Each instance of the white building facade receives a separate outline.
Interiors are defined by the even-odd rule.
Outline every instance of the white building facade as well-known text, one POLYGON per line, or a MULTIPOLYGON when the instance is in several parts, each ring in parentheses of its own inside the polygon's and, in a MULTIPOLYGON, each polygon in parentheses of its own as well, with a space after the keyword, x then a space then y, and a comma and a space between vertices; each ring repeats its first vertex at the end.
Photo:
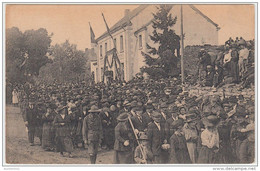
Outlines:
MULTIPOLYGON (((157 13, 156 5, 141 5, 132 11, 126 10, 125 12, 125 16, 113 26, 109 29, 116 43, 117 53, 121 64, 123 76, 124 80, 129 81, 139 72, 141 67, 145 66, 144 58, 140 52, 147 52, 146 44, 148 43, 151 46, 157 46, 150 40, 149 35, 152 35, 153 30, 152 25, 153 16, 152 13, 157 13)), ((210 19, 199 11, 195 6, 191 5, 183 5, 183 24, 184 28, 183 30, 185 37, 184 42, 184 46, 193 45, 202 45, 207 44, 214 45, 218 45, 218 30, 220 29, 217 24, 210 19)), ((107 32, 96 39, 96 44, 93 44, 93 47, 96 48, 97 55, 97 59, 96 64, 94 61, 95 66, 91 67, 91 72, 95 72, 95 82, 99 82, 103 80, 102 79, 104 68, 104 58, 107 51, 108 51, 115 47, 111 38, 107 32), (92 71, 92 67, 94 71, 92 71)), ((173 28, 177 35, 180 35, 180 14, 181 5, 172 5, 171 13, 173 17, 177 16, 177 21, 173 28)), ((109 68, 108 66, 108 70, 113 70, 114 72, 115 68, 109 68)))

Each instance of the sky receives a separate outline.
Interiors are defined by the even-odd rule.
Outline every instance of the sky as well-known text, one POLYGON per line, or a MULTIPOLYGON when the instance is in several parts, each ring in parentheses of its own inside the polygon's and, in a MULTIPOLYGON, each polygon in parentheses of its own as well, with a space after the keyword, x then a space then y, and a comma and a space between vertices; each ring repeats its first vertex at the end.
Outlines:
MULTIPOLYGON (((123 17, 125 9, 129 9, 132 10, 139 6, 137 5, 89 5, 91 4, 83 5, 20 5, 6 5, 6 28, 17 27, 23 32, 26 30, 33 29, 46 28, 49 34, 53 33, 52 41, 52 45, 58 43, 62 43, 68 40, 72 43, 77 45, 78 49, 83 50, 91 47, 90 42, 89 22, 90 22, 96 36, 96 38, 106 31, 106 28, 101 13, 103 12, 110 27, 123 17)), ((198 5, 197 3, 196 7, 203 13, 220 26, 219 35, 219 44, 223 44, 230 37, 234 38, 242 36, 245 40, 254 39, 255 35, 255 9, 254 5, 198 5)))

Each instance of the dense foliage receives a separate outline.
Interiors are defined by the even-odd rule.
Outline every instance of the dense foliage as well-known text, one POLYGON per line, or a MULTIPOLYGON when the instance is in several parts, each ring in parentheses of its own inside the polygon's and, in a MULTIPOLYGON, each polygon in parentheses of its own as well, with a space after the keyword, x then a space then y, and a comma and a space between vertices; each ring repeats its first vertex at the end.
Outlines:
POLYGON ((158 13, 153 14, 154 18, 152 22, 152 27, 155 29, 150 37, 154 44, 159 44, 158 48, 150 46, 149 44, 146 45, 148 50, 147 53, 143 52, 141 53, 145 58, 146 66, 142 68, 142 71, 148 73, 151 78, 162 78, 171 76, 175 76, 179 74, 178 61, 179 53, 176 54, 176 50, 179 52, 180 46, 180 37, 171 29, 177 21, 177 17, 173 18, 170 12, 171 8, 172 10, 172 5, 161 5, 157 7, 158 13))

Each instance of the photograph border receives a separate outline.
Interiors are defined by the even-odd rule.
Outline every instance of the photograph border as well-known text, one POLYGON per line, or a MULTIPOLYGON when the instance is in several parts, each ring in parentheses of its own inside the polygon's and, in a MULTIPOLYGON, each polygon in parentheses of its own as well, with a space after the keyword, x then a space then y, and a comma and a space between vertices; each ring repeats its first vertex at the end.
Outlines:
POLYGON ((255 149, 256 153, 255 156, 256 162, 253 164, 149 164, 145 165, 135 164, 94 164, 96 165, 88 164, 7 164, 5 156, 6 148, 6 134, 5 130, 6 122, 6 115, 5 92, 6 88, 5 81, 5 24, 5 6, 9 4, 17 5, 21 4, 30 5, 96 5, 106 4, 111 5, 118 5, 123 4, 123 5, 146 4, 192 4, 215 5, 213 4, 220 5, 237 5, 246 4, 250 5, 250 4, 255 6, 255 43, 256 41, 255 47, 258 47, 258 7, 258 2, 253 1, 243 2, 201 2, 172 2, 159 1, 155 2, 2 2, 2 82, 2 127, 2 167, 258 167, 258 104, 258 48, 255 52, 255 92, 255 117, 256 125, 255 123, 256 128, 255 135, 256 139, 255 144, 255 149))

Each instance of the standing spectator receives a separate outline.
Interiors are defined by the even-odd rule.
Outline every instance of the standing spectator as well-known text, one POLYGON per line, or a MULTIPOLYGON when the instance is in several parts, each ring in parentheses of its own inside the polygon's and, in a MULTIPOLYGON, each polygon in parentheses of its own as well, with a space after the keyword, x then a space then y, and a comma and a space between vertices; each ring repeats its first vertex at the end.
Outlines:
POLYGON ((55 138, 56 150, 61 153, 59 154, 62 156, 64 156, 64 152, 68 152, 70 158, 72 157, 71 153, 73 150, 73 145, 70 133, 70 126, 71 120, 70 115, 67 114, 67 109, 66 107, 61 105, 61 106, 58 107, 57 111, 58 113, 54 119, 54 121, 53 122, 56 128, 56 133, 55 138))
POLYGON ((18 93, 16 89, 15 88, 12 92, 12 102, 14 106, 17 106, 18 104, 18 93))
POLYGON ((165 128, 164 124, 161 123, 161 117, 162 117, 160 113, 156 111, 155 110, 152 114, 153 123, 152 121, 148 126, 148 132, 147 130, 148 139, 150 143, 150 148, 153 154, 153 164, 159 164, 163 162, 162 159, 162 145, 167 143, 165 132, 165 128))
POLYGON ((255 128, 254 119, 255 121, 254 112, 254 107, 250 107, 249 109, 250 111, 249 120, 249 124, 244 128, 238 130, 241 132, 247 133, 246 134, 247 138, 241 143, 240 150, 240 163, 253 163, 255 160, 255 130, 254 132, 255 128))
POLYGON ((241 74, 239 74, 242 80, 244 77, 244 75, 247 70, 247 66, 248 62, 249 51, 246 47, 246 44, 245 39, 244 41, 243 39, 239 41, 239 45, 241 50, 239 52, 239 73, 241 74))
POLYGON ((34 105, 34 101, 35 100, 31 99, 29 100, 29 104, 25 111, 24 115, 23 116, 24 121, 25 123, 26 129, 28 133, 28 137, 30 145, 30 146, 34 146, 34 141, 35 131, 37 124, 36 120, 37 113, 36 109, 34 105))
POLYGON ((186 122, 183 128, 183 132, 186 140, 188 150, 191 162, 194 163, 198 162, 197 161, 197 145, 199 137, 199 130, 197 130, 196 123, 196 114, 191 113, 191 114, 188 115, 187 118, 186 122))
POLYGON ((182 131, 183 125, 183 120, 179 119, 180 120, 175 120, 172 124, 173 128, 177 129, 176 130, 172 136, 171 135, 170 142, 170 163, 172 164, 187 163, 191 163, 190 157, 189 154, 186 143, 186 140, 184 135, 182 131))
POLYGON ((97 106, 93 105, 92 105, 90 110, 88 111, 89 113, 90 114, 86 116, 83 121, 83 126, 82 131, 83 139, 85 144, 88 145, 88 153, 90 157, 91 163, 91 164, 95 164, 98 151, 98 148, 101 143, 101 141, 103 138, 103 133, 101 119, 99 115, 99 114, 101 111, 97 106))
POLYGON ((239 68, 238 64, 239 56, 236 45, 234 44, 233 43, 231 47, 232 49, 231 54, 230 69, 231 69, 230 73, 233 79, 232 82, 234 83, 238 83, 239 81, 239 68))
POLYGON ((102 126, 103 130, 103 134, 104 138, 102 142, 102 146, 106 149, 108 149, 108 150, 113 148, 114 142, 114 129, 112 124, 113 120, 113 119, 109 110, 109 108, 105 107, 102 110, 101 114, 102 126))
POLYGON ((219 134, 217 128, 216 130, 216 126, 218 122, 218 118, 214 115, 209 115, 209 116, 204 118, 203 120, 203 124, 204 124, 206 129, 201 133, 201 136, 202 146, 200 150, 198 159, 198 163, 208 164, 212 164, 216 162, 216 158, 219 148, 219 134))
POLYGON ((115 164, 132 164, 133 162, 133 148, 134 144, 133 129, 132 131, 128 122, 129 115, 125 112, 123 113, 121 113, 117 118, 118 123, 116 127, 115 128, 115 141, 114 148, 115 152, 114 161, 115 164))
POLYGON ((42 116, 43 125, 42 138, 42 148, 47 151, 49 151, 53 150, 54 146, 53 141, 53 121, 56 115, 56 114, 53 110, 53 106, 52 104, 48 104, 46 113, 42 116))

